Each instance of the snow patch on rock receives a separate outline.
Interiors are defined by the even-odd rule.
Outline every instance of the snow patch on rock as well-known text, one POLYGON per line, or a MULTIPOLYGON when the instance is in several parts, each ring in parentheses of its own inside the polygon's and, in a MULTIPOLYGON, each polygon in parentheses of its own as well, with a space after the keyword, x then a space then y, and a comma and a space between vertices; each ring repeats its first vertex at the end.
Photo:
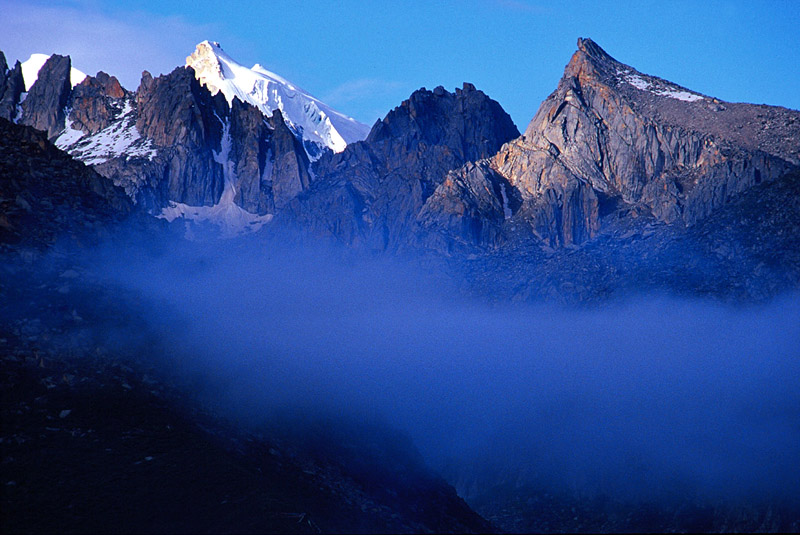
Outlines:
POLYGON ((97 165, 121 156, 125 156, 127 160, 139 157, 151 160, 158 154, 151 140, 142 138, 135 124, 135 118, 130 101, 126 100, 119 116, 108 126, 93 135, 89 136, 78 130, 73 129, 71 121, 67 119, 65 129, 55 142, 57 146, 88 165, 97 165))
POLYGON ((222 237, 229 238, 256 231, 272 220, 272 214, 260 215, 248 212, 234 203, 236 192, 236 176, 234 164, 230 159, 230 153, 232 145, 229 120, 222 120, 217 116, 223 126, 223 132, 220 150, 213 153, 214 160, 223 167, 224 189, 218 203, 212 206, 192 206, 172 201, 162 211, 157 217, 164 219, 171 222, 179 218, 186 220, 186 238, 194 239, 193 227, 199 224, 208 223, 218 228, 222 237))
POLYGON ((675 85, 651 78, 629 70, 618 70, 617 73, 620 79, 639 90, 646 91, 656 95, 662 96, 688 102, 692 102, 704 99, 704 96, 690 91, 675 85))

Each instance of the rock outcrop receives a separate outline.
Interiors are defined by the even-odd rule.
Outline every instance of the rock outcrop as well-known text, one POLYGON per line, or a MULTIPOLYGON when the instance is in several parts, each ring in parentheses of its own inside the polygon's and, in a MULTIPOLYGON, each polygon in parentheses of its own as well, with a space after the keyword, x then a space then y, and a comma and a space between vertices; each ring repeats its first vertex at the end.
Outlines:
POLYGON ((79 84, 73 88, 71 99, 70 127, 84 132, 88 134, 94 134, 107 127, 116 119, 124 104, 125 99, 131 96, 120 84, 116 78, 100 70, 95 77, 88 76, 79 84))
POLYGON ((23 113, 20 122, 45 132, 51 140, 63 131, 65 122, 66 110, 71 92, 70 74, 71 68, 71 61, 69 56, 62 56, 55 54, 48 59, 40 70, 36 81, 30 89, 26 98, 22 104, 23 113))
POLYGON ((9 70, 4 54, 0 51, 0 117, 12 121, 17 117, 19 111, 18 107, 21 95, 25 89, 21 65, 19 61, 15 63, 14 68, 9 70))
POLYGON ((222 166, 215 162, 214 153, 221 151, 224 121, 229 107, 222 96, 213 97, 201 86, 190 69, 176 68, 170 74, 154 78, 145 73, 136 95, 137 113, 136 128, 140 135, 151 140, 158 149, 157 161, 159 186, 165 189, 165 198, 190 205, 213 205, 220 199, 224 185, 222 166))
POLYGON ((360 244, 378 250, 397 249, 411 242, 417 229, 417 216, 427 200, 444 180, 448 172, 468 162, 491 156, 506 142, 519 134, 512 121, 499 104, 468 83, 451 94, 440 86, 432 91, 421 89, 375 124, 365 141, 349 145, 342 153, 324 155, 312 168, 316 179, 310 190, 293 201, 287 208, 283 218, 317 235, 330 237, 348 244, 360 244))
MULTIPOLYGON (((634 208, 649 213, 662 222, 691 226, 753 185, 781 177, 796 166, 800 136, 800 112, 773 107, 725 103, 652 76, 645 75, 615 60, 588 38, 581 40, 557 88, 543 103, 522 137, 509 143, 491 159, 491 167, 511 184, 523 202, 514 215, 514 223, 525 225, 548 246, 583 244, 600 233, 605 216, 634 208), (762 135, 753 125, 760 119, 782 133, 776 138, 762 135)), ((460 196, 460 190, 439 191, 439 196, 460 196)), ((453 240, 463 240, 464 234, 455 234, 453 240)), ((474 245, 492 245, 479 240, 474 245)), ((440 230, 454 225, 449 221, 440 230)), ((491 211, 484 216, 492 220, 491 211)))
POLYGON ((476 244, 488 247, 498 246, 504 239, 503 225, 520 207, 521 199, 516 191, 506 179, 492 169, 487 160, 482 160, 476 163, 469 163, 459 169, 449 172, 444 181, 429 198, 417 216, 419 228, 418 242, 423 246, 451 253, 456 251, 459 247, 468 247, 476 244))
POLYGON ((234 99, 231 108, 231 120, 232 158, 236 179, 234 200, 238 206, 251 213, 262 215, 276 213, 291 199, 310 186, 309 162, 301 141, 292 133, 278 109, 268 118, 253 106, 234 99))

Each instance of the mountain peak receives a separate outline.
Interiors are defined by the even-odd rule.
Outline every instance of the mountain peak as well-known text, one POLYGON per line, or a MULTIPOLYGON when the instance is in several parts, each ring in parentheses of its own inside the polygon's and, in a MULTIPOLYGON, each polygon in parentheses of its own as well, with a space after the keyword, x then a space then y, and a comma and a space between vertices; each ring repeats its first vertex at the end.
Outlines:
POLYGON ((591 39, 589 38, 578 38, 577 43, 578 50, 584 53, 595 60, 618 63, 617 61, 591 39))
POLYGON ((369 127, 331 108, 291 82, 257 64, 252 68, 248 68, 237 62, 223 50, 218 42, 206 40, 198 44, 194 52, 186 58, 186 67, 192 67, 198 80, 214 94, 221 91, 230 105, 234 98, 254 106, 270 117, 275 110, 280 110, 285 120, 298 137, 303 139, 310 158, 316 159, 325 148, 341 153, 347 144, 364 139, 369 131, 369 127))
MULTIPOLYGON (((38 78, 39 72, 45 64, 52 56, 45 54, 34 53, 25 61, 21 63, 23 76, 25 87, 25 91, 29 91, 38 78)), ((70 74, 70 81, 72 88, 85 79, 87 75, 78 69, 71 67, 70 74)))
POLYGON ((578 49, 573 55, 564 72, 563 82, 570 86, 570 79, 577 79, 580 85, 591 84, 599 84, 627 94, 633 98, 650 98, 654 96, 660 98, 681 101, 690 103, 710 99, 708 97, 667 80, 640 72, 634 68, 615 59, 590 38, 579 38, 577 42, 578 49))

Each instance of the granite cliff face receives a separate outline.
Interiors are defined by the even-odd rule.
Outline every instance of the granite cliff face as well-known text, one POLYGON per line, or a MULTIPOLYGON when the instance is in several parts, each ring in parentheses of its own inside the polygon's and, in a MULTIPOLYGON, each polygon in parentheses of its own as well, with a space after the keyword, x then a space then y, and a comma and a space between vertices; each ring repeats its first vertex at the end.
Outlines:
MULTIPOLYGON (((523 202, 514 213, 513 223, 525 226, 549 246, 581 244, 598 235, 607 216, 635 208, 653 215, 659 222, 693 225, 751 186, 783 176, 797 165, 800 134, 800 112, 775 107, 725 103, 639 72, 613 59, 591 40, 582 38, 555 92, 544 101, 522 137, 507 144, 490 162, 491 168, 511 184, 523 202), (772 135, 765 136, 758 133, 772 126, 772 135)), ((427 218, 424 222, 429 229, 447 233, 449 221, 439 222, 427 218)), ((458 191, 440 191, 439 196, 458 196, 458 191)), ((472 240, 475 245, 492 245, 494 241, 472 240)), ((455 233, 453 240, 465 240, 466 235, 455 233)), ((487 188, 493 180, 483 180, 487 188)))
POLYGON ((62 56, 54 54, 45 63, 39 72, 37 80, 30 89, 25 100, 21 104, 23 113, 20 122, 46 132, 49 138, 53 138, 64 129, 65 111, 68 104, 71 91, 70 75, 71 63, 69 56, 62 56))
POLYGON ((281 219, 317 235, 329 237, 347 244, 365 246, 375 250, 397 249, 414 242, 417 215, 448 173, 468 162, 491 156, 508 140, 517 137, 519 133, 507 113, 493 100, 470 84, 466 84, 452 94, 440 86, 432 91, 421 89, 375 124, 365 141, 349 145, 342 153, 325 155, 311 167, 316 178, 311 189, 291 202, 281 219))
POLYGON ((12 121, 17 117, 19 111, 18 107, 21 95, 25 89, 22 73, 21 63, 17 61, 12 69, 9 69, 4 54, 0 51, 0 84, 0 117, 12 121))
POLYGON ((220 92, 210 93, 191 67, 179 68, 166 75, 155 78, 145 71, 139 88, 134 93, 122 87, 116 78, 103 72, 87 77, 73 88, 70 84, 70 58, 53 55, 42 67, 30 92, 25 94, 20 65, 10 71, 2 57, 0 88, 0 111, 4 117, 45 131, 56 144, 124 189, 140 208, 171 220, 177 217, 210 221, 232 234, 259 228, 292 199, 311 185, 307 142, 294 124, 278 108, 268 114, 238 97, 229 99, 220 92))

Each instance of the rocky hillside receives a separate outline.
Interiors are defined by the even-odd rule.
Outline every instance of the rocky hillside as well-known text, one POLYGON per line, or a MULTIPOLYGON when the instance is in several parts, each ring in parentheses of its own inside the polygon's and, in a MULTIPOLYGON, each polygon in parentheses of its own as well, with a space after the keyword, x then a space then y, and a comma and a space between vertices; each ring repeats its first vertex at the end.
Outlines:
POLYGON ((27 126, 16 125, 0 117, 0 251, 30 254, 50 248, 59 240, 65 239, 76 242, 107 237, 113 233, 116 225, 132 212, 133 205, 123 191, 83 164, 73 159, 48 142, 43 132, 27 126))
POLYGON ((469 256, 453 255, 449 261, 451 269, 459 279, 463 278, 465 292, 488 296, 499 301, 552 301, 572 303, 600 303, 615 299, 639 295, 643 292, 690 296, 701 296, 736 302, 764 301, 781 293, 800 289, 800 172, 795 171, 775 181, 754 186, 696 224, 688 227, 665 224, 645 211, 629 210, 605 222, 602 231, 592 240, 581 245, 555 248, 544 245, 524 227, 510 229, 511 238, 492 252, 469 256))
POLYGON ((271 533, 354 533, 487 532, 493 528, 458 497, 453 488, 427 469, 408 439, 384 426, 326 421, 301 426, 269 421, 253 428, 214 412, 199 395, 203 387, 163 371, 174 349, 166 348, 151 322, 141 315, 141 299, 121 289, 99 285, 79 263, 59 262, 46 269, 10 263, 4 256, 0 286, 0 400, 2 472, 0 518, 4 532, 271 533))

